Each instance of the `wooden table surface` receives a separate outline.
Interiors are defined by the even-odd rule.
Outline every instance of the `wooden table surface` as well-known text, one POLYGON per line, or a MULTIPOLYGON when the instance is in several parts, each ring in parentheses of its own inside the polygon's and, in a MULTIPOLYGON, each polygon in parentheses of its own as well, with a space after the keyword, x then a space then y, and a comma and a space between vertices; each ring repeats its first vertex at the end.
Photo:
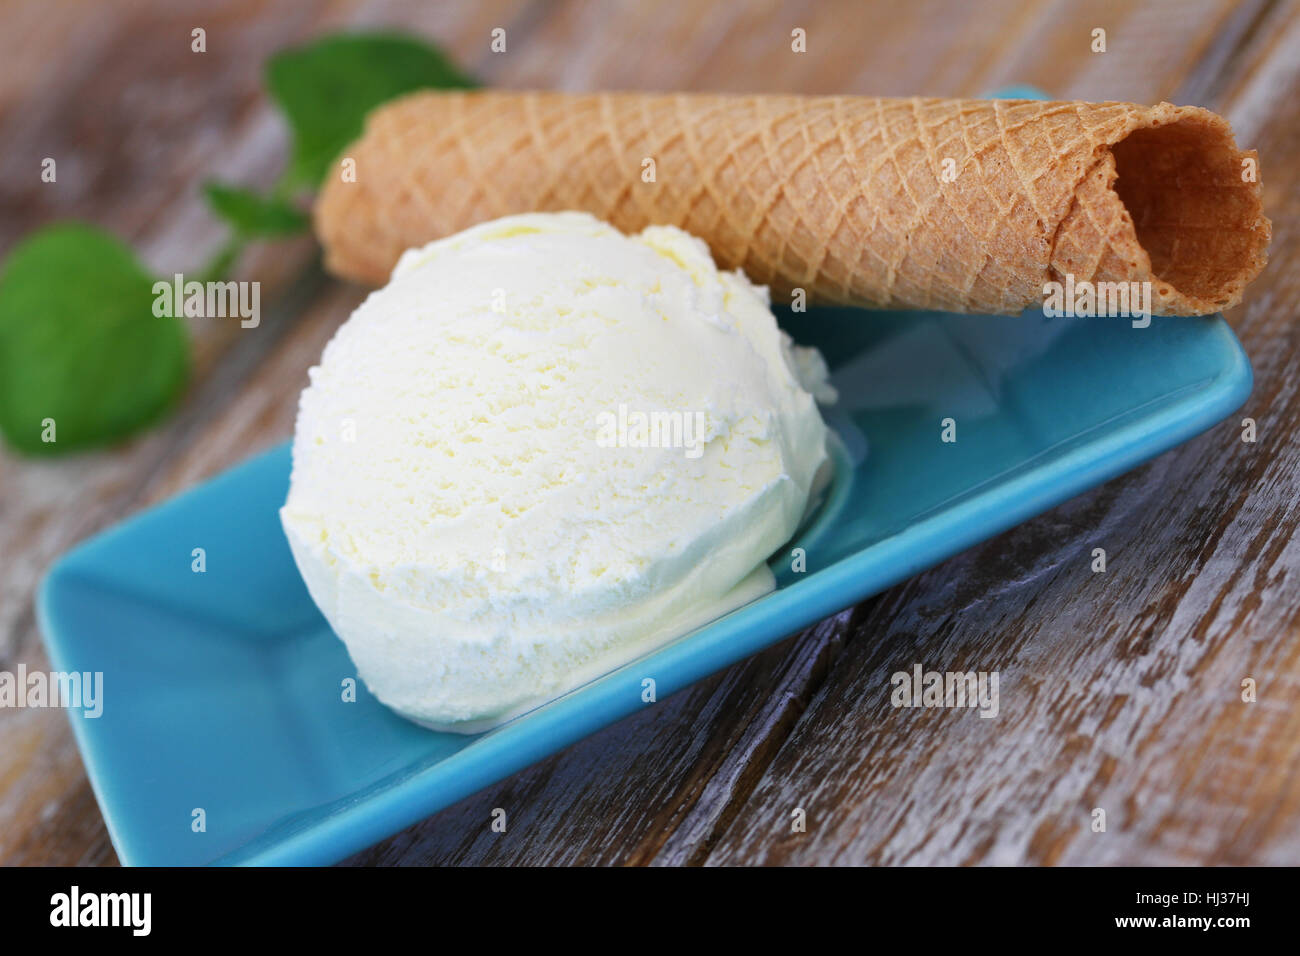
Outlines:
MULTIPOLYGON (((354 857, 353 863, 904 864, 1275 864, 1300 862, 1300 329, 1300 17, 1295 4, 1271 0, 1158 2, 772 3, 387 2, 69 3, 17 0, 0 14, 0 254, 32 228, 64 216, 91 220, 130 240, 159 275, 195 268, 222 240, 197 191, 208 177, 269 187, 285 161, 287 132, 261 89, 261 65, 273 51, 331 29, 398 25, 432 37, 489 85, 579 90, 625 88, 967 96, 1024 81, 1062 98, 1190 102, 1225 113, 1243 144, 1259 149, 1266 209, 1275 224, 1270 266, 1228 317, 1255 365, 1256 389, 1241 413, 1174 451, 626 720, 354 857), (991 721, 966 711, 893 709, 888 675, 917 661, 940 670, 1000 670, 1001 712, 991 721), (58 157, 58 186, 39 182, 43 156, 58 157), (190 52, 192 27, 208 29, 208 53, 190 52), (507 28, 507 53, 489 51, 490 30, 507 28), (1107 549, 1108 573, 1091 573, 1092 548, 1107 549), (1240 441, 1243 416, 1258 421, 1257 443, 1240 441), (491 832, 494 807, 508 809, 508 833, 491 832), (790 51, 792 28, 807 30, 808 53, 790 51), (1107 53, 1090 52, 1091 30, 1107 30, 1107 53), (1107 832, 1091 832, 1092 809, 1107 810, 1107 832), (794 807, 807 811, 806 833, 790 832, 794 807), (1258 701, 1242 702, 1241 681, 1257 681, 1258 701)), ((289 436, 304 374, 363 293, 322 275, 310 239, 257 247, 242 260, 239 277, 262 280, 263 322, 254 330, 194 319, 197 374, 181 410, 155 431, 111 451, 43 462, 0 453, 0 670, 49 668, 33 613, 33 590, 47 567, 72 544, 289 436)), ((0 864, 109 864, 117 862, 63 712, 3 709, 0 713, 0 864)))

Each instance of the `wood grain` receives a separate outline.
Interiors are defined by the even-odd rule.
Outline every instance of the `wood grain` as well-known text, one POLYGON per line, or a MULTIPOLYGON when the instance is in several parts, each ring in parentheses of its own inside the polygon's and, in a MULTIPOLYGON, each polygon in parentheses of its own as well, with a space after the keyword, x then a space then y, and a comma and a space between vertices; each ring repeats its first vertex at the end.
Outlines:
MULTIPOLYGON (((1146 466, 976 548, 468 799, 353 859, 351 863, 708 864, 793 863, 1271 863, 1300 861, 1300 547, 1294 542, 1300 512, 1298 261, 1300 21, 1295 4, 1276 2, 935 3, 451 3, 181 4, 142 0, 124 5, 11 4, 0 16, 0 255, 35 225, 74 214, 123 234, 157 270, 194 269, 221 240, 196 191, 207 177, 269 185, 284 162, 286 133, 260 90, 261 64, 273 50, 337 27, 400 26, 434 37, 460 62, 496 86, 972 95, 1011 82, 1030 82, 1061 96, 1194 102, 1224 111, 1262 158, 1266 208, 1276 224, 1272 263, 1231 319, 1255 364, 1256 390, 1243 414, 1258 419, 1259 442, 1243 445, 1234 420, 1146 466), (935 669, 999 670, 1000 716, 891 708, 888 675, 919 661, 935 669), (38 183, 40 157, 59 156, 58 189, 38 183), (191 26, 208 26, 209 54, 189 54, 191 26), (790 29, 808 30, 809 54, 790 52, 790 29), (1092 28, 1107 29, 1108 53, 1088 52, 1092 28), (492 808, 508 809, 507 834, 489 831, 492 808), (488 51, 493 26, 508 31, 506 54, 488 51), (1240 702, 1240 680, 1258 680, 1259 702, 1240 702), (807 833, 790 833, 790 809, 808 811, 807 833), (1091 573, 1090 550, 1108 551, 1108 572, 1091 573), (1107 833, 1090 832, 1090 811, 1107 809, 1107 833)), ((0 669, 46 664, 31 605, 38 577, 70 544, 287 436, 305 372, 361 293, 322 277, 310 242, 256 248, 241 266, 274 305, 255 331, 196 322, 197 379, 176 417, 121 449, 45 463, 0 455, 0 669)), ((4 710, 0 715, 0 863, 112 863, 115 859, 63 714, 4 710)))

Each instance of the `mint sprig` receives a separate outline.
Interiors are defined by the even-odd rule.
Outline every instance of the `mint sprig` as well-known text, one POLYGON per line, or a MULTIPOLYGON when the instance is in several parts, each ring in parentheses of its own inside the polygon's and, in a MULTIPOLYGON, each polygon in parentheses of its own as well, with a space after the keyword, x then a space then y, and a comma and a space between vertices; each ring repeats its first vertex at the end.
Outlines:
POLYGON ((0 276, 0 429, 13 448, 33 454, 49 454, 80 449, 124 438, 159 417, 176 399, 185 385, 189 364, 188 339, 179 319, 153 315, 154 280, 142 267, 129 247, 101 230, 77 223, 47 227, 14 247, 0 276))
POLYGON ((306 213, 286 199, 275 195, 265 196, 248 189, 210 182, 203 186, 204 195, 212 211, 228 223, 236 234, 244 238, 279 238, 300 233, 308 227, 310 220, 306 213))
MULTIPOLYGON (((92 225, 69 223, 39 229, 11 250, 0 274, 0 432, 14 449, 33 454, 53 454, 109 443, 129 436, 159 418, 183 393, 189 369, 188 341, 181 320, 153 314, 153 280, 126 244, 92 225)), ((269 194, 216 182, 205 184, 204 195, 213 213, 230 226, 230 234, 210 263, 192 276, 205 282, 226 276, 249 242, 293 236, 308 230, 309 218, 301 207, 302 192, 316 188, 344 147, 361 133, 366 113, 388 99, 421 88, 465 88, 477 85, 438 50, 415 38, 392 33, 336 34, 279 54, 268 63, 265 83, 283 111, 293 136, 289 167, 269 194)))
POLYGON ((471 88, 478 85, 436 49, 412 37, 388 33, 331 35, 301 48, 280 52, 269 61, 266 72, 267 89, 283 110, 293 132, 294 143, 286 181, 293 186, 316 187, 324 179, 329 166, 362 131, 365 117, 375 107, 402 94, 424 88, 471 88))

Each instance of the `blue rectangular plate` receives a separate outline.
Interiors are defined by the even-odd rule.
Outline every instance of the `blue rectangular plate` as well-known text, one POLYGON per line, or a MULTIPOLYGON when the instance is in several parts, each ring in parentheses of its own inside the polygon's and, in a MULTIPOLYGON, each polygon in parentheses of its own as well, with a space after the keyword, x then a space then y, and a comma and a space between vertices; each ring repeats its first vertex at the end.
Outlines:
POLYGON ((1229 415, 1251 391, 1251 367, 1222 318, 1156 319, 1144 330, 1120 319, 1048 319, 1032 311, 1018 318, 819 310, 778 316, 797 341, 822 348, 842 398, 828 419, 844 444, 830 496, 797 544, 807 550, 807 572, 791 573, 788 552, 773 558, 779 589, 650 655, 489 733, 471 737, 428 732, 390 713, 360 686, 356 703, 343 702, 341 686, 356 670, 300 582, 277 519, 290 471, 288 447, 279 447, 80 545, 54 566, 40 590, 39 612, 54 668, 104 673, 104 711, 96 720, 69 712, 85 763, 119 857, 125 864, 322 864, 339 860, 639 709, 643 677, 656 678, 660 698, 1172 447, 1229 415), (957 442, 941 442, 941 419, 955 420, 957 442), (206 573, 191 571, 192 550, 206 550, 206 573), (204 810, 207 831, 193 832, 192 813, 204 810))

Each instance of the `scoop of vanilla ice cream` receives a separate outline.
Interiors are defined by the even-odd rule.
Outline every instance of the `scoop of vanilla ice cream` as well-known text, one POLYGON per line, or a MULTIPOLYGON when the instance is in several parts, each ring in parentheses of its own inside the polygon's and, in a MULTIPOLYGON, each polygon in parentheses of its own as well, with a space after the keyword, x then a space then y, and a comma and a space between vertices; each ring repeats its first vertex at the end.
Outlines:
POLYGON ((674 227, 652 227, 630 237, 584 213, 508 216, 405 253, 385 288, 372 293, 333 337, 301 397, 283 526, 310 594, 343 642, 367 685, 383 703, 413 720, 440 729, 479 731, 561 694, 773 588, 765 559, 797 530, 826 457, 827 432, 811 392, 827 396, 826 366, 814 351, 797 349, 777 327, 765 289, 715 267, 705 243, 674 227))

